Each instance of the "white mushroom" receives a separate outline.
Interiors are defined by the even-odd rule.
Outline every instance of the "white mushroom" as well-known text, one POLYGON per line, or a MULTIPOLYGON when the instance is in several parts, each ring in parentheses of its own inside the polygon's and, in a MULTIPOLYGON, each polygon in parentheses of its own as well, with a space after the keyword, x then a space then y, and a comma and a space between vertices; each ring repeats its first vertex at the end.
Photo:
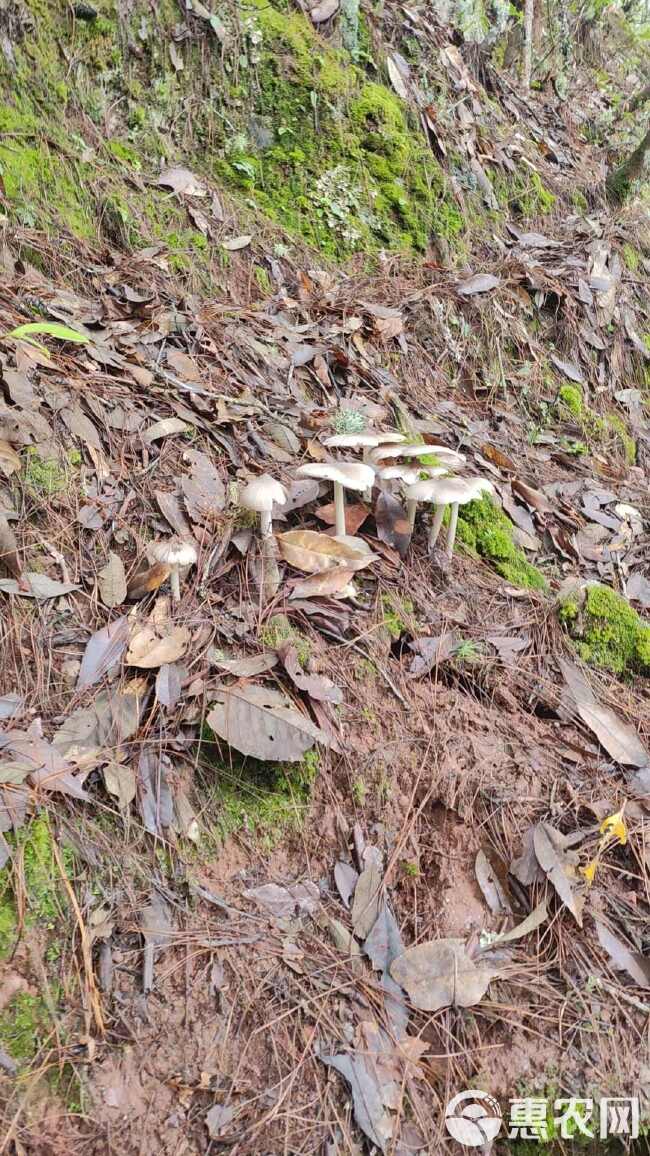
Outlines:
POLYGON ((178 538, 174 538, 155 543, 151 548, 150 552, 155 561, 170 567, 170 583, 173 601, 180 601, 180 570, 196 563, 198 555, 195 545, 178 538))
POLYGON ((439 477, 419 481, 405 490, 408 502, 428 501, 435 503, 435 512, 429 535, 429 551, 433 550, 441 528, 446 505, 451 505, 450 521, 447 536, 447 554, 451 559, 456 534, 459 506, 479 498, 481 494, 495 492, 492 484, 484 478, 439 477))
MULTIPOLYGON (((363 449, 362 459, 365 463, 369 462, 371 452, 378 447, 386 445, 394 445, 406 441, 405 435, 395 432, 380 432, 375 431, 349 434, 335 435, 326 439, 324 443, 327 447, 334 449, 363 449)), ((372 495, 372 485, 364 494, 365 501, 371 501, 372 495)))
POLYGON ((287 495, 283 486, 268 474, 264 474, 250 482, 240 494, 239 503, 242 507, 260 513, 260 533, 263 538, 272 534, 272 508, 274 503, 281 506, 287 502, 287 495))
POLYGON ((372 486, 374 479, 374 469, 369 465, 361 463, 327 462, 307 465, 299 467, 295 476, 329 480, 334 483, 334 499, 336 520, 335 527, 336 536, 346 535, 344 488, 360 491, 365 491, 372 486))
POLYGON ((449 469, 461 467, 465 461, 464 456, 443 446, 419 443, 407 445, 381 445, 376 447, 369 452, 368 459, 369 463, 379 467, 385 463, 385 459, 401 458, 408 459, 418 457, 434 456, 449 469))

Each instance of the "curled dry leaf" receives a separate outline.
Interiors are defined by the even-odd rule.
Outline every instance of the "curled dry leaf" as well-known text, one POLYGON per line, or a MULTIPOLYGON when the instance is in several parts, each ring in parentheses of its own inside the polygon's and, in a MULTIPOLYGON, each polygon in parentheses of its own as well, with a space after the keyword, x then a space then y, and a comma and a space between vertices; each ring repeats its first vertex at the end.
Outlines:
POLYGON ((241 235, 236 237, 225 240, 221 243, 223 248, 229 251, 237 251, 249 246, 252 240, 252 235, 241 235))
POLYGON ((475 861, 475 873, 481 890, 491 912, 495 914, 511 913, 512 909, 505 890, 497 874, 483 850, 479 848, 475 861))
POLYGON ((240 752, 262 760, 277 761, 297 761, 318 741, 328 746, 330 740, 314 723, 295 709, 285 697, 276 691, 256 685, 239 687, 220 688, 207 718, 208 724, 217 735, 240 752))
POLYGON ((468 956, 462 940, 449 938, 425 942, 408 949, 393 961, 390 967, 391 977, 406 990, 412 1005, 426 1011, 436 1011, 446 1006, 467 1007, 477 1004, 484 996, 491 980, 497 973, 493 970, 477 964, 468 956))
POLYGON ((103 769, 102 773, 106 790, 117 800, 119 808, 126 809, 135 798, 136 790, 136 782, 135 773, 131 765, 110 761, 103 769))
POLYGON ((113 608, 119 605, 125 600, 127 592, 127 586, 124 566, 120 557, 116 554, 111 552, 105 566, 99 571, 98 578, 99 591, 102 601, 106 607, 113 608))
POLYGON ((132 666, 147 669, 155 668, 167 663, 172 663, 183 656, 186 651, 190 638, 190 632, 187 628, 180 626, 174 627, 163 636, 160 632, 162 628, 151 625, 146 625, 136 629, 131 637, 126 657, 127 663, 132 666))
POLYGON ((83 690, 95 684, 114 666, 120 661, 128 642, 129 624, 126 616, 122 616, 91 636, 87 644, 81 664, 76 686, 77 690, 83 690))
POLYGON ((179 668, 176 662, 161 664, 156 679, 156 699, 164 706, 169 709, 173 709, 180 698, 181 690, 181 677, 179 668))
POLYGON ((307 530, 295 530, 286 532, 277 536, 281 555, 291 566, 308 573, 320 573, 341 566, 354 571, 360 570, 375 561, 377 556, 372 553, 365 554, 327 535, 307 530))
POLYGON ((380 858, 372 856, 366 864, 358 880, 355 888, 351 912, 351 918, 355 935, 362 940, 366 938, 377 920, 380 907, 380 893, 382 881, 382 870, 380 858))
POLYGON ((576 877, 573 865, 553 838, 553 830, 543 823, 538 823, 533 830, 533 844, 537 861, 566 907, 570 910, 579 926, 582 927, 582 912, 584 905, 584 895, 577 891, 575 887, 576 877))
POLYGON ((488 945, 490 948, 519 939, 535 930, 545 922, 548 917, 547 903, 543 899, 522 922, 512 929, 501 934, 488 945))

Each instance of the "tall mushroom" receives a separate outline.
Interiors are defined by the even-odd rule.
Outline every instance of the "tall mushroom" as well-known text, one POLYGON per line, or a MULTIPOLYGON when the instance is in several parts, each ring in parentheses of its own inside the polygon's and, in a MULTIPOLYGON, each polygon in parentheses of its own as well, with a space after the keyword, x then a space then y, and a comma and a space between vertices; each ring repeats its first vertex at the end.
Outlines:
POLYGON ((283 486, 268 474, 264 474, 250 481, 240 494, 239 503, 242 507, 260 513, 260 533, 262 538, 272 535, 272 508, 274 503, 281 506, 287 502, 287 495, 283 486))
POLYGON ((155 561, 170 567, 170 585, 173 601, 180 601, 180 570, 195 564, 198 556, 197 550, 194 544, 178 538, 173 538, 155 543, 151 548, 150 552, 155 561))
POLYGON ((459 507, 478 498, 484 493, 494 493, 493 485, 485 479, 476 477, 470 478, 452 477, 448 476, 421 480, 408 487, 405 491, 410 511, 415 519, 415 507, 420 500, 435 503, 435 511, 429 535, 429 551, 433 550, 440 532, 446 506, 451 505, 451 513, 447 536, 446 554, 451 558, 455 540, 459 507))
MULTIPOLYGON (((324 440, 324 445, 332 449, 363 449, 362 459, 364 463, 368 463, 370 459, 370 454, 379 447, 386 445, 396 445, 406 441, 405 436, 395 431, 389 432, 368 431, 359 433, 334 435, 324 440)), ((364 494, 364 499, 370 503, 372 496, 372 484, 364 494)))
POLYGON ((360 491, 365 491, 372 486, 374 479, 374 469, 369 465, 361 463, 327 462, 306 465, 299 467, 296 472, 296 477, 305 477, 332 481, 334 486, 335 524, 336 536, 346 536, 346 529, 344 489, 350 489, 360 491))

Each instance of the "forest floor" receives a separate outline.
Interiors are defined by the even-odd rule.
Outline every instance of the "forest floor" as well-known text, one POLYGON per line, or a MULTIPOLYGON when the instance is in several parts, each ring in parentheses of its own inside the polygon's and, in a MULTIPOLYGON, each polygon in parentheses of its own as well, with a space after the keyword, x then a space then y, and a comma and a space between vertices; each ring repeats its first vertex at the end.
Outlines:
MULTIPOLYGON (((450 1153, 462 1150, 445 1125, 445 1105, 465 1088, 496 1096, 506 1121, 481 1152, 619 1151, 601 1129, 597 1106, 604 1097, 635 1097, 642 1130, 631 1151, 646 1151, 650 1114, 648 913, 650 902, 648 367, 650 236, 642 198, 615 215, 601 196, 579 212, 560 191, 555 210, 538 217, 512 215, 497 245, 474 248, 460 264, 385 256, 367 273, 357 261, 342 271, 305 252, 267 256, 266 290, 252 273, 265 239, 238 233, 236 216, 220 217, 218 241, 229 255, 220 296, 181 285, 160 243, 134 252, 79 242, 74 267, 44 231, 8 222, 0 255, 0 599, 0 857, 0 1153, 192 1156, 201 1153, 450 1153), (372 548, 369 566, 314 572, 334 517, 328 486, 294 479, 297 465, 326 459, 324 437, 360 422, 464 453, 467 472, 489 478, 495 496, 461 509, 455 554, 427 550, 428 511, 421 505, 411 538, 399 490, 347 502, 348 532, 372 548), (261 556, 257 524, 237 503, 237 490, 261 467, 284 482, 290 502, 274 512, 275 554, 261 556), (198 550, 176 603, 151 545, 174 533, 198 550), (39 333, 12 338, 11 329, 29 323, 70 326, 83 340, 39 333), (275 761, 250 757, 266 726, 280 747, 275 761), (561 1100, 585 1100, 563 1126, 561 1100), (515 1100, 534 1116, 517 1131, 515 1100)), ((539 171, 569 187, 600 172, 598 149, 584 143, 567 107, 542 93, 526 99, 527 136, 545 140, 539 171)), ((173 194, 178 210, 205 217, 212 192, 203 175, 173 194)), ((502 108, 518 104, 503 80, 502 108)))

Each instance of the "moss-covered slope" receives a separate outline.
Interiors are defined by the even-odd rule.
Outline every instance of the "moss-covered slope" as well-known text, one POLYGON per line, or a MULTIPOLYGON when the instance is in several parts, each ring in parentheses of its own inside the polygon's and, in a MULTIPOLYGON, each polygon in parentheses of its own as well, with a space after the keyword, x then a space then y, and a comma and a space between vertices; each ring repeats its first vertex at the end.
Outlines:
POLYGON ((284 229, 335 258, 382 248, 425 250, 437 236, 452 241, 462 233, 463 221, 443 174, 420 129, 374 65, 366 69, 321 37, 304 14, 264 0, 252 0, 245 10, 225 7, 211 22, 189 14, 173 0, 152 5, 142 0, 125 5, 109 0, 71 7, 62 0, 19 0, 0 20, 13 50, 0 57, 0 166, 9 218, 25 225, 89 240, 97 237, 127 249, 157 238, 168 242, 174 264, 207 262, 209 242, 174 195, 156 187, 154 178, 161 164, 181 162, 233 191, 243 212, 260 210, 284 229))

